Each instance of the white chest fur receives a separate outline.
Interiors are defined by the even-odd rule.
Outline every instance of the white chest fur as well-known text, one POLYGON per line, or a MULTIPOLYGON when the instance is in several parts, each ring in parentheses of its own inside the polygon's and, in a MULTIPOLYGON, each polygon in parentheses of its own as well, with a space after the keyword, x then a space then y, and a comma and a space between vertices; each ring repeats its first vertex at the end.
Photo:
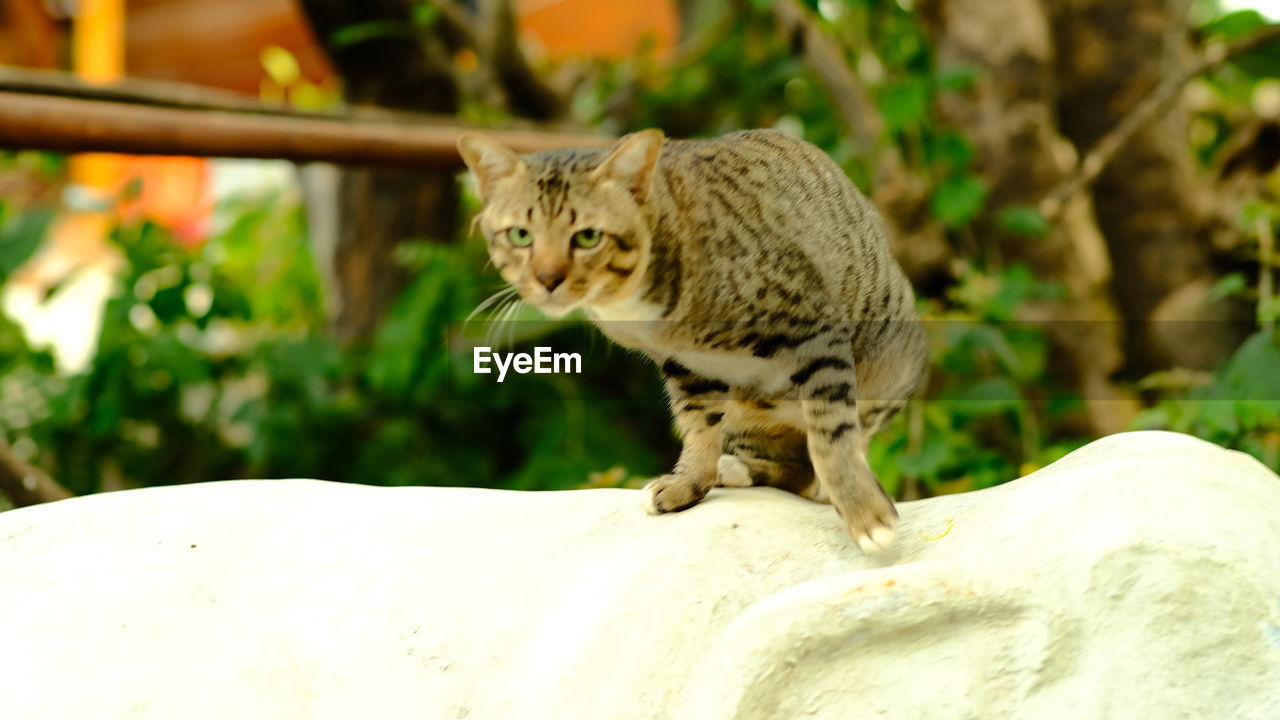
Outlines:
POLYGON ((661 320, 663 308, 658 305, 637 297, 624 300, 605 306, 593 306, 588 309, 588 315, 594 320, 605 322, 651 322, 661 320))
MULTIPOLYGON (((784 391, 789 387, 789 380, 785 365, 775 360, 760 358, 742 353, 703 351, 679 351, 672 354, 676 361, 700 375, 739 387, 750 388, 766 394, 784 391)), ((661 320, 662 307, 637 298, 602 307, 591 307, 587 314, 607 336, 624 346, 652 350, 662 354, 663 325, 669 321, 661 320)))
POLYGON ((634 348, 653 348, 661 334, 662 316, 662 307, 639 298, 633 298, 609 305, 592 307, 587 310, 587 315, 606 335, 623 346, 634 348))
POLYGON ((743 354, 720 352, 678 352, 675 357, 678 362, 697 373, 709 378, 720 380, 734 386, 754 389, 765 394, 781 392, 790 387, 785 365, 774 359, 765 359, 743 354))

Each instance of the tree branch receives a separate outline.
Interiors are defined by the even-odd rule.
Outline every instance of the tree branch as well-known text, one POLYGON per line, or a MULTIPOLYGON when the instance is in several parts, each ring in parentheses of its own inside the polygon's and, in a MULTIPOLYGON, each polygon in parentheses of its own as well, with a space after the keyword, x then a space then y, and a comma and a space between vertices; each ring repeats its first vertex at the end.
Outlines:
POLYGON ((519 45, 514 14, 509 0, 481 0, 478 4, 479 18, 474 17, 471 12, 453 0, 425 0, 440 12, 440 19, 446 28, 464 45, 475 51, 484 64, 484 69, 497 84, 506 98, 509 109, 517 115, 537 120, 552 120, 562 117, 567 106, 567 100, 535 73, 519 45))
POLYGON ((426 0, 429 4, 435 7, 440 13, 441 18, 460 39, 468 47, 477 52, 480 43, 473 19, 467 10, 451 0, 426 0))
POLYGON ((447 34, 429 32, 416 23, 413 16, 414 0, 298 0, 298 5, 331 63, 344 79, 344 98, 352 104, 371 104, 393 109, 453 114, 458 110, 457 85, 450 57, 447 34), (356 42, 340 42, 338 36, 339 31, 369 23, 378 23, 397 28, 396 32, 375 35, 356 42))
POLYGON ((1147 93, 1089 152, 1077 165, 1074 170, 1046 195, 1039 205, 1040 214, 1052 222, 1059 218, 1066 204, 1077 194, 1092 184, 1114 159, 1139 129, 1174 102, 1185 85, 1194 78, 1221 65, 1230 59, 1280 39, 1280 24, 1269 26, 1248 37, 1229 45, 1215 45, 1210 47, 1195 64, 1181 73, 1168 77, 1147 93))
MULTIPOLYGON (((455 120, 451 116, 407 110, 397 110, 364 104, 351 105, 331 110, 318 110, 266 104, 255 98, 232 92, 180 82, 155 80, 126 77, 108 84, 90 84, 67 72, 0 66, 0 92, 10 92, 36 96, 104 101, 153 107, 216 111, 296 118, 308 118, 395 123, 411 126, 452 124, 455 120)), ((535 128, 534 123, 527 123, 530 130, 535 128)))
POLYGON ((847 63, 841 46, 824 32, 810 10, 795 0, 776 0, 772 5, 775 17, 803 55, 804 59, 823 85, 851 135, 865 154, 872 176, 894 177, 900 172, 901 159, 893 148, 882 147, 880 140, 883 133, 883 121, 869 93, 847 63))
POLYGON ((27 506, 69 498, 73 495, 41 470, 29 465, 14 455, 6 442, 0 438, 0 491, 9 498, 16 507, 27 506))
POLYGON ((533 70, 520 48, 514 13, 510 0, 477 0, 478 14, 475 33, 478 42, 477 53, 504 90, 511 110, 515 114, 538 120, 552 120, 562 116, 566 106, 565 100, 541 79, 533 70))
MULTIPOLYGON (((435 168, 452 173, 461 165, 455 145, 458 136, 471 129, 437 122, 412 125, 396 122, 358 122, 300 114, 266 115, 250 112, 210 111, 4 92, 0 90, 0 148, 38 149, 56 152, 108 152, 219 157, 280 158, 298 162, 325 161, 349 164, 435 168)), ((582 134, 561 134, 523 130, 490 131, 492 135, 522 153, 559 147, 607 145, 610 139, 582 134)))

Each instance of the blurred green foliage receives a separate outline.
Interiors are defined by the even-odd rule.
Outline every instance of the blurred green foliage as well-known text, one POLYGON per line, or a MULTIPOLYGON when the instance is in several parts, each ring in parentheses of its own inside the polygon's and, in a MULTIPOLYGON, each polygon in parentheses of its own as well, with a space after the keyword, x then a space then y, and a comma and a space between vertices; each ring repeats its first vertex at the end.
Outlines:
MULTIPOLYGON (((119 225, 111 237, 125 259, 117 288, 105 307, 96 353, 86 371, 68 378, 58 374, 49 353, 30 350, 14 323, 0 317, 0 426, 16 450, 41 451, 30 458, 77 494, 109 487, 161 484, 238 477, 310 477, 377 484, 475 484, 534 489, 573 487, 586 483, 591 472, 619 464, 640 473, 656 473, 664 461, 665 410, 659 405, 633 419, 627 408, 661 391, 654 371, 619 379, 612 364, 625 357, 604 358, 582 378, 531 376, 516 393, 471 374, 468 349, 448 347, 459 339, 460 323, 495 279, 480 272, 486 260, 479 244, 415 245, 405 255, 416 276, 372 340, 344 347, 326 335, 321 287, 307 242, 301 209, 296 198, 277 196, 232 199, 217 209, 217 230, 198 249, 180 246, 164 228, 145 222, 119 225), (611 387, 592 398, 591 384, 611 387)), ((581 331, 571 325, 559 328, 561 334, 581 331)))
MULTIPOLYGON (((459 321, 501 285, 478 242, 459 236, 446 245, 407 237, 399 257, 413 279, 372 338, 343 346, 327 333, 327 297, 313 259, 298 197, 285 194, 233 198, 220 204, 208 241, 194 247, 177 244, 166 229, 143 221, 115 227, 111 239, 124 258, 89 367, 74 376, 59 372, 47 350, 30 347, 20 328, 0 313, 0 431, 19 455, 42 467, 73 491, 242 477, 310 477, 388 485, 459 484, 538 490, 629 483, 669 468, 677 449, 655 371, 642 359, 621 351, 594 353, 582 376, 528 376, 516 392, 470 373, 469 332, 459 321)), ((901 496, 950 492, 992 486, 1053 461, 1089 440, 1077 430, 1083 399, 1056 380, 1044 333, 1013 321, 1019 305, 1066 295, 1019 265, 1006 267, 970 257, 955 283, 920 302, 932 331, 934 361, 928 392, 874 439, 871 458, 887 488, 901 496)), ((659 126, 672 136, 706 136, 742 127, 784 127, 823 147, 865 188, 870 174, 819 83, 776 29, 762 0, 745 13, 726 13, 692 36, 669 64, 646 54, 625 63, 595 62, 576 89, 571 103, 577 119, 615 132, 659 126)), ((1031 206, 991 208, 968 141, 936 118, 938 97, 966 90, 977 78, 973 69, 937 70, 922 31, 904 3, 881 0, 821 2, 824 27, 858 55, 890 137, 913 172, 929 181, 931 217, 962 247, 972 224, 982 217, 1031 240, 1047 232, 1046 220, 1031 206)), ((1260 228, 1270 229, 1278 200, 1266 193, 1240 222, 1251 242, 1241 249, 1243 270, 1225 277, 1214 292, 1247 296, 1259 306, 1259 331, 1216 373, 1155 375, 1134 386, 1149 403, 1135 427, 1175 429, 1247 451, 1280 469, 1280 356, 1273 324, 1280 302, 1259 288, 1260 228)), ((1280 64, 1263 52, 1225 66, 1202 81, 1214 100, 1197 114, 1196 149, 1207 164, 1240 121, 1260 84, 1280 75, 1280 64)), ((4 196, 0 200, 0 284, 39 248, 56 204, 4 196)), ((516 347, 592 342, 582 324, 564 322, 522 326, 516 347)), ((1214 19, 1199 30, 1206 37, 1238 37, 1262 21, 1246 12, 1214 19)), ((0 158, 0 169, 38 165, 46 176, 60 172, 56 159, 27 153, 0 158)), ((282 95, 298 81, 288 59, 273 53, 271 79, 282 95)), ((470 98, 463 116, 498 123, 503 113, 470 98)), ((341 38, 352 43, 387 28, 360 27, 341 38)))

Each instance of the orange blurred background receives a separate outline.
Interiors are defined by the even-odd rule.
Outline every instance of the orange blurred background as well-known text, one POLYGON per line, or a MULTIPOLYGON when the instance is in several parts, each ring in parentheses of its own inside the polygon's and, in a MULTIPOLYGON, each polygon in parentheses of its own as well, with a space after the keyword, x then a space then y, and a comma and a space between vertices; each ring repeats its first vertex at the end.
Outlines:
MULTIPOLYGON (((333 86, 336 79, 294 2, 288 0, 9 0, 0 5, 0 64, 72 70, 89 82, 110 82, 124 76, 184 82, 259 96, 266 78, 262 53, 268 48, 281 48, 294 58, 301 79, 319 86, 333 86)), ((671 51, 678 33, 678 17, 672 0, 517 0, 518 26, 525 42, 551 60, 577 56, 619 58, 634 52, 648 41, 659 55, 671 51)), ((211 206, 206 160, 191 158, 145 158, 92 154, 72 158, 70 180, 101 199, 114 199, 125 185, 140 180, 141 194, 113 208, 116 214, 145 216, 173 229, 181 240, 197 243, 203 235, 211 206)), ((54 244, 74 247, 82 260, 94 251, 105 219, 98 213, 60 223, 54 244)))
MULTIPOLYGON (((272 59, 285 62, 295 85, 321 89, 319 99, 336 98, 339 82, 293 0, 5 0, 0 3, 0 65, 73 71, 86 82, 107 83, 126 77, 188 83, 279 101, 286 95, 269 70, 272 59)), ((213 204, 210 160, 202 158, 126 156, 98 153, 70 157, 65 197, 71 200, 54 223, 41 253, 16 274, 6 288, 6 304, 36 335, 66 323, 44 300, 49 288, 61 285, 79 297, 61 304, 84 308, 85 296, 105 297, 116 260, 106 239, 110 227, 122 219, 144 217, 171 229, 181 243, 198 244, 205 238, 213 204)), ((555 61, 573 57, 620 58, 647 46, 658 56, 670 53, 678 36, 678 14, 673 0, 516 0, 518 31, 534 57, 555 61)), ((86 338, 95 332, 85 327, 79 335, 86 338)))

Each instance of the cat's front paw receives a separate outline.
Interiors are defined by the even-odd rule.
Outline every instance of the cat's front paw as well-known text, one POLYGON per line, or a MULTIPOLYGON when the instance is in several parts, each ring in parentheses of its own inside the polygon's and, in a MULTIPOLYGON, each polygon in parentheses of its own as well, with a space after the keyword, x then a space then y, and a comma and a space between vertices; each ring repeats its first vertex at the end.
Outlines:
POLYGON ((672 474, 668 474, 650 481, 644 488, 648 493, 646 509, 652 514, 659 514, 684 510, 696 504, 704 498, 709 489, 684 476, 672 474))
POLYGON ((878 495, 869 497, 852 508, 837 508, 840 512, 847 533, 865 554, 871 554, 887 550, 892 544, 896 535, 893 529, 899 515, 888 496, 878 495))

